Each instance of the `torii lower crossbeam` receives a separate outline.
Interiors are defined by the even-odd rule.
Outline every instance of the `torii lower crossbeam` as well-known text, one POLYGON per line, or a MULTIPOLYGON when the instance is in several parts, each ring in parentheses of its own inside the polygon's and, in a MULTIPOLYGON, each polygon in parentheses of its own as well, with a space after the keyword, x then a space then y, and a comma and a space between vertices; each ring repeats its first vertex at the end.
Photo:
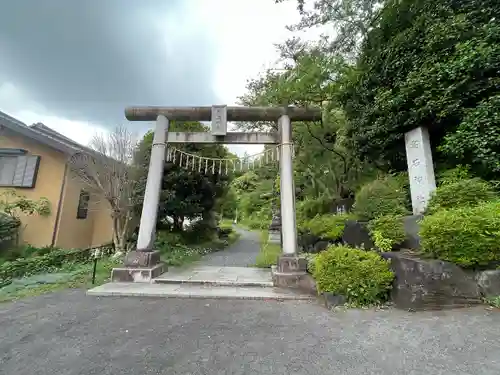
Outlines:
POLYGON ((229 132, 222 136, 215 136, 206 132, 169 132, 167 135, 167 143, 192 143, 207 144, 211 143, 238 144, 279 144, 278 134, 273 133, 251 132, 229 132))

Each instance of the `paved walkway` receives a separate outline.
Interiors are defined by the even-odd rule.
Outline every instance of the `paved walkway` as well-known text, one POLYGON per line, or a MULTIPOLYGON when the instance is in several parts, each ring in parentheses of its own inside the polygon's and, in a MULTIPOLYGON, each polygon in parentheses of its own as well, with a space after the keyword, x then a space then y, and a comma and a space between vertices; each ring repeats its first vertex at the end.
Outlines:
POLYGON ((223 251, 212 253, 204 257, 199 263, 208 266, 220 266, 243 267, 253 266, 255 264, 257 255, 260 249, 260 241, 259 234, 255 232, 251 232, 237 228, 236 229, 240 234, 240 239, 236 242, 228 249, 223 251))

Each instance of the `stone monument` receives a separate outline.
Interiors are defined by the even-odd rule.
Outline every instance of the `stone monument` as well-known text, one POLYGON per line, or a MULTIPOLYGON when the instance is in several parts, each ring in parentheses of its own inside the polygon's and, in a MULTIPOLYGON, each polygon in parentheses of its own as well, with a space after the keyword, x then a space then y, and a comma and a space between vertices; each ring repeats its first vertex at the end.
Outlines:
POLYGON ((414 215, 419 215, 424 213, 432 193, 436 190, 436 186, 432 155, 428 130, 423 127, 419 127, 410 131, 405 134, 405 140, 407 161, 411 195, 412 206, 414 215))

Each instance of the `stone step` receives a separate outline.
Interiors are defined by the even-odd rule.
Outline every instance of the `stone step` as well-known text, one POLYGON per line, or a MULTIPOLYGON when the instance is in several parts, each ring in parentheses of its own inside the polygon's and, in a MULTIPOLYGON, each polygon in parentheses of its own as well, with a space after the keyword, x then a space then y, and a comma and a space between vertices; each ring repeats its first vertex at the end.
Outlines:
POLYGON ((184 269, 179 269, 173 268, 154 279, 152 283, 165 284, 187 284, 213 286, 255 287, 272 287, 273 283, 270 271, 261 269, 244 267, 229 267, 207 266, 200 266, 184 269))
POLYGON ((202 285, 218 287, 221 286, 247 287, 273 287, 273 281, 257 281, 247 280, 249 281, 241 280, 242 281, 234 280, 214 280, 192 279, 182 280, 160 277, 151 281, 156 284, 183 284, 202 285))
POLYGON ((315 298, 309 295, 299 293, 295 291, 271 287, 214 286, 195 284, 175 284, 141 283, 121 283, 108 283, 89 290, 87 291, 87 295, 105 297, 111 296, 150 297, 216 299, 232 299, 236 300, 240 299, 251 300, 310 300, 315 298))

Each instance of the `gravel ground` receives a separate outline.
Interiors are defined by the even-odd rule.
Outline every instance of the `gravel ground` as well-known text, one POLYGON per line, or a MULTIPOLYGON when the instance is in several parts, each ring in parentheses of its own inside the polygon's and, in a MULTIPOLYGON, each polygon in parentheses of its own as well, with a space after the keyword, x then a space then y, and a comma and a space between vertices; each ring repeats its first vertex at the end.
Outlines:
POLYGON ((66 291, 0 305, 0 374, 12 375, 169 374, 312 374, 449 375, 500 375, 500 312, 487 310, 483 307, 445 312, 411 313, 394 310, 378 311, 368 310, 328 311, 314 302, 280 302, 136 298, 106 298, 86 297, 83 291, 66 291))
MULTIPOLYGON (((50 294, 0 305, 0 375, 52 375, 193 374, 214 375, 226 374, 369 375, 500 375, 500 310, 488 310, 483 307, 442 312, 411 313, 397 310, 353 310, 330 312, 315 302, 175 299, 157 298, 102 298, 86 296, 84 291, 74 290, 50 294)), ((254 262, 258 243, 257 235, 243 231, 242 239, 229 250, 208 256, 202 264, 245 266, 254 262)))

